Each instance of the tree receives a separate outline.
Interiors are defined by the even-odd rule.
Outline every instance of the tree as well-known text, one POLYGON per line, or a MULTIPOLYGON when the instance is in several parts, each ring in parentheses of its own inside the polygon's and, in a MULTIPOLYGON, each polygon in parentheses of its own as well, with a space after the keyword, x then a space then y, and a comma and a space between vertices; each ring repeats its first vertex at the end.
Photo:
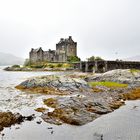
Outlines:
POLYGON ((98 61, 99 60, 104 60, 100 57, 98 56, 94 59, 98 61))
POLYGON ((96 56, 92 56, 86 59, 89 61, 95 61, 104 60, 100 57, 98 56, 94 57, 96 56))
POLYGON ((68 62, 72 62, 70 63, 75 62, 79 62, 81 59, 79 57, 75 56, 69 56, 68 58, 68 62))
POLYGON ((92 57, 86 59, 89 61, 95 61, 95 56, 91 56, 92 57))
POLYGON ((29 66, 30 64, 30 60, 29 59, 25 59, 24 66, 29 66))

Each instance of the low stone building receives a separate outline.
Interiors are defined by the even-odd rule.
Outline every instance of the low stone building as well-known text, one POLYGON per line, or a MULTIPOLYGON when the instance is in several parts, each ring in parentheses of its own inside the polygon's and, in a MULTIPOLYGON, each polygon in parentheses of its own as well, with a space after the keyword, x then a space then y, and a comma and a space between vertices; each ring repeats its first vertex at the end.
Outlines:
POLYGON ((77 42, 74 42, 71 36, 68 37, 70 38, 63 39, 65 38, 61 38, 59 42, 56 45, 56 50, 50 50, 50 49, 47 51, 43 51, 41 47, 37 49, 34 49, 32 48, 29 54, 29 58, 31 63, 42 62, 67 62, 68 58, 72 56, 77 56, 77 42))

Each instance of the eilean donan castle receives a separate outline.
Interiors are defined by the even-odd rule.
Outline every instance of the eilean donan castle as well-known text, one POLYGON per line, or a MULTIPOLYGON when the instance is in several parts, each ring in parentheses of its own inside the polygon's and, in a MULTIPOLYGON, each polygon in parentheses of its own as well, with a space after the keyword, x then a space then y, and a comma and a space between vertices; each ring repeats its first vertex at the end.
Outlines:
POLYGON ((65 38, 61 38, 59 42, 56 45, 56 50, 52 50, 50 49, 47 51, 43 51, 41 47, 37 49, 34 49, 32 48, 29 54, 30 61, 31 63, 42 62, 67 62, 68 58, 72 56, 77 56, 77 42, 74 42, 71 36, 68 37, 70 38, 63 39, 65 38))

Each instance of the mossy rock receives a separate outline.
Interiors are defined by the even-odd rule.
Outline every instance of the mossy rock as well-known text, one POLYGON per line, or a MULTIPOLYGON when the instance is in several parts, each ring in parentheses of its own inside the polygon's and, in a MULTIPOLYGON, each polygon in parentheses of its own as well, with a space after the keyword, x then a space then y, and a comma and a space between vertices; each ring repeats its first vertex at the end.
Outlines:
POLYGON ((51 98, 46 99, 44 100, 44 104, 48 106, 49 107, 56 108, 57 104, 58 104, 57 99, 51 98))

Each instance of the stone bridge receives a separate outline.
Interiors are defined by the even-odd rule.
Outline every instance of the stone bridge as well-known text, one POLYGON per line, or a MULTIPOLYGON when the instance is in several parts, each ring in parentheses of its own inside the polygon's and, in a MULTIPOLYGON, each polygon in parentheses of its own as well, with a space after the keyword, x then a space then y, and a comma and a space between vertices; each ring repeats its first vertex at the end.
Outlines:
POLYGON ((75 63, 74 62, 74 67, 77 69, 81 70, 83 72, 93 72, 102 73, 110 70, 119 69, 140 69, 140 62, 128 61, 110 61, 103 60, 99 61, 83 61, 75 63))

